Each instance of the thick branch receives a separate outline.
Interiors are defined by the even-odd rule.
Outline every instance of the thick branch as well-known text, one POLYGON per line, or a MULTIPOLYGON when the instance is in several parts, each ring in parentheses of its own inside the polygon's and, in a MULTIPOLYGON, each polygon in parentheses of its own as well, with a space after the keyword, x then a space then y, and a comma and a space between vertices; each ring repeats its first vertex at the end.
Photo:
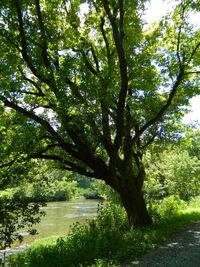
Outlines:
POLYGON ((200 71, 192 71, 188 72, 185 72, 184 75, 196 74, 200 74, 200 71))
POLYGON ((21 107, 15 103, 8 100, 5 97, 1 96, 0 97, 0 101, 1 99, 4 104, 4 105, 13 109, 17 111, 23 115, 35 121, 44 127, 60 145, 63 149, 67 151, 70 155, 79 159, 79 155, 78 153, 72 145, 65 142, 62 137, 58 134, 48 122, 40 117, 29 111, 21 107))
POLYGON ((108 108, 104 100, 102 98, 101 102, 102 118, 103 134, 102 144, 103 144, 105 148, 109 155, 111 155, 112 151, 111 133, 110 130, 109 121, 108 108))
POLYGON ((94 75, 97 75, 97 72, 87 58, 86 55, 85 56, 82 52, 83 57, 85 61, 86 66, 90 72, 94 75))
POLYGON ((153 144, 153 140, 154 142, 156 135, 157 137, 157 133, 153 133, 155 134, 144 144, 143 144, 141 148, 144 149, 150 145, 152 142, 153 144))
POLYGON ((104 25, 105 21, 104 17, 101 17, 101 22, 100 27, 104 41, 106 46, 107 56, 108 64, 110 61, 111 54, 110 51, 110 46, 107 38, 106 35, 104 28, 104 25))
POLYGON ((153 119, 152 119, 145 124, 138 132, 134 137, 132 140, 133 144, 137 139, 138 141, 138 138, 144 131, 155 123, 159 121, 162 117, 165 112, 169 107, 171 105, 172 101, 174 98, 176 94, 178 88, 183 79, 184 75, 184 69, 181 69, 181 70, 178 76, 177 77, 176 82, 175 82, 171 92, 169 95, 168 99, 166 103, 160 110, 153 119))
POLYGON ((22 17, 22 13, 20 5, 19 0, 14 0, 17 12, 19 25, 20 37, 21 37, 22 55, 23 57, 28 66, 34 75, 47 84, 49 84, 49 80, 41 76, 37 69, 34 66, 31 59, 28 54, 27 49, 27 42, 24 29, 23 21, 22 17))
POLYGON ((106 12, 109 18, 112 27, 115 44, 119 60, 120 73, 121 79, 121 87, 119 95, 117 111, 116 125, 117 131, 114 143, 115 151, 117 152, 121 144, 124 130, 124 113, 125 103, 128 87, 127 66, 123 45, 123 36, 124 38, 123 29, 123 16, 124 12, 123 7, 123 1, 119 0, 120 18, 120 32, 119 32, 117 24, 116 19, 111 13, 109 6, 109 4, 107 0, 103 0, 103 5, 106 12))
POLYGON ((124 10, 123 1, 125 0, 118 0, 120 13, 120 34, 123 35, 124 33, 123 32, 123 28, 124 14, 124 10))
POLYGON ((177 50, 177 56, 179 63, 180 69, 182 65, 180 53, 180 46, 181 32, 181 27, 180 25, 178 31, 178 35, 177 50))
POLYGON ((200 41, 193 50, 189 59, 187 63, 188 65, 190 63, 193 57, 200 46, 200 41))
POLYGON ((25 94, 37 96, 43 96, 40 94, 35 92, 27 91, 22 91, 23 94, 25 94))
POLYGON ((47 146, 38 152, 35 153, 30 155, 29 158, 34 158, 32 157, 36 158, 38 157, 36 156, 44 153, 56 147, 59 147, 59 144, 51 144, 47 146))
POLYGON ((83 134, 80 138, 76 131, 77 130, 73 129, 67 128, 67 132, 68 134, 76 145, 79 151, 78 150, 79 155, 79 159, 86 164, 92 169, 93 169, 95 173, 95 177, 97 178, 106 180, 108 178, 108 174, 107 167, 103 160, 99 157, 97 156, 95 157, 91 152, 91 148, 88 146, 87 141, 83 140, 83 134))
POLYGON ((99 72, 99 64, 98 59, 94 50, 93 46, 91 46, 91 50, 95 64, 97 73, 99 72))
POLYGON ((42 55, 46 68, 51 69, 51 67, 48 57, 47 48, 48 50, 47 41, 47 40, 45 32, 44 25, 41 12, 40 4, 39 0, 35 0, 37 13, 38 17, 39 25, 41 31, 42 43, 42 55))
POLYGON ((42 153, 38 153, 38 154, 32 156, 31 158, 37 158, 49 160, 58 161, 62 164, 64 164, 64 167, 62 168, 72 171, 74 171, 82 175, 93 178, 95 174, 91 172, 86 171, 85 169, 81 167, 76 164, 69 161, 57 155, 46 155, 42 153), (68 166, 70 167, 65 167, 68 166))

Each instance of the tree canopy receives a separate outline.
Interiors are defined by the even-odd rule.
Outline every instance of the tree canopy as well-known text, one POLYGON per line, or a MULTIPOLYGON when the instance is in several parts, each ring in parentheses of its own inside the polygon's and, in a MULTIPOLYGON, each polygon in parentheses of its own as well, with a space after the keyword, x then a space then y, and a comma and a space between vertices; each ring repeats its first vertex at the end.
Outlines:
POLYGON ((142 190, 145 174, 142 156, 145 148, 163 133, 172 124, 181 118, 190 98, 199 93, 200 29, 190 23, 190 17, 200 9, 200 2, 188 0, 175 1, 176 6, 171 14, 167 14, 160 22, 149 27, 146 26, 142 16, 145 11, 146 0, 75 0, 71 1, 55 0, 51 1, 39 0, 2 0, 0 4, 0 51, 1 55, 0 64, 0 113, 7 120, 12 134, 7 138, 5 134, 5 122, 1 119, 0 137, 5 143, 0 166, 4 172, 20 159, 24 162, 37 158, 55 161, 63 169, 74 171, 82 175, 102 179, 119 193, 128 215, 130 224, 136 226, 151 224, 144 202, 142 190))

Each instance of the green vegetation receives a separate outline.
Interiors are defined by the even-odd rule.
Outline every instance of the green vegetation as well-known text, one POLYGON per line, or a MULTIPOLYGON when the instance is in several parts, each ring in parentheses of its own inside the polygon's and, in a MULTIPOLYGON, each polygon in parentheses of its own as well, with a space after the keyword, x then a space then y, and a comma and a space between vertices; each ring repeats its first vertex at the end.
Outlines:
POLYGON ((1 192, 0 193, 0 198, 6 196, 11 199, 15 200, 16 202, 18 198, 24 199, 28 198, 30 203, 31 202, 41 202, 60 201, 69 200, 73 198, 77 197, 77 189, 76 182, 74 181, 68 182, 64 180, 60 180, 62 181, 54 181, 53 183, 41 184, 35 184, 26 183, 18 187, 10 189, 5 190, 1 192))
POLYGON ((44 213, 40 209, 42 203, 30 203, 30 199, 28 198, 17 196, 14 198, 10 198, 5 195, 2 197, 0 197, 0 249, 4 249, 11 245, 15 240, 19 240, 19 241, 23 240, 23 236, 18 231, 26 227, 28 232, 31 234, 36 234, 36 230, 32 227, 39 222, 41 217, 44 213))
POLYGON ((77 181, 77 185, 78 193, 80 196, 84 196, 87 199, 100 199, 102 198, 98 189, 98 182, 94 179, 90 179, 87 177, 86 177, 79 175, 75 175, 74 179, 77 181))
POLYGON ((8 188, 5 190, 0 191, 0 199, 6 197, 14 201, 19 199, 29 199, 29 202, 39 202, 62 201, 68 200, 84 196, 87 199, 97 199, 101 198, 101 197, 98 191, 96 181, 88 179, 87 177, 82 176, 73 174, 69 172, 57 170, 46 170, 48 166, 39 166, 42 168, 38 171, 37 175, 27 180, 32 180, 28 182, 25 180, 21 181, 20 185, 13 188, 8 188))
MULTIPOLYGON (((0 0, 0 7, 0 128, 0 185, 2 189, 18 184, 24 179, 29 179, 30 173, 46 161, 58 168, 99 180, 103 180, 118 193, 125 209, 131 226, 138 227, 150 225, 152 221, 147 209, 143 192, 145 173, 144 155, 152 142, 177 140, 182 136, 177 129, 182 118, 186 112, 191 98, 199 94, 200 30, 192 25, 190 19, 193 14, 200 12, 199 1, 174 1, 174 9, 157 23, 147 26, 144 21, 147 0, 100 0, 96 1, 88 0, 48 0, 0 0)), ((192 159, 192 167, 196 164, 192 159)), ((190 187, 186 197, 190 195, 190 187)))
MULTIPOLYGON (((144 188, 146 199, 148 203, 152 203, 156 201, 162 199, 167 196, 174 195, 178 196, 181 200, 189 201, 193 197, 200 195, 200 171, 199 158, 195 155, 190 155, 190 150, 192 147, 191 145, 189 149, 179 144, 174 144, 172 145, 165 145, 164 150, 160 145, 160 151, 158 152, 156 147, 152 147, 145 155, 146 171, 146 179, 144 183, 144 188)), ((183 141, 187 142, 189 138, 182 138, 182 143, 183 141)))
MULTIPOLYGON (((128 219, 124 209, 119 205, 113 204, 109 204, 100 207, 98 213, 98 217, 81 226, 78 224, 74 225, 69 236, 65 237, 43 239, 36 241, 29 250, 18 255, 14 255, 8 259, 12 267, 19 267, 23 266, 32 267, 63 267, 67 266, 71 267, 84 266, 96 266, 100 267, 115 266, 120 266, 121 262, 129 261, 134 259, 146 250, 154 247, 173 233, 182 229, 187 225, 195 221, 200 219, 200 209, 188 207, 187 209, 180 209, 176 204, 169 209, 169 202, 163 201, 164 213, 163 210, 159 220, 152 226, 145 227, 138 229, 129 228, 128 219)), ((199 201, 198 197, 195 201, 199 201)))
POLYGON ((45 202, 56 201, 63 201, 81 197, 87 194, 87 197, 93 198, 97 198, 99 197, 90 180, 88 182, 86 178, 80 177, 75 177, 71 173, 54 170, 47 170, 45 166, 39 165, 41 167, 36 176, 29 176, 29 182, 22 180, 18 186, 0 191, 0 249, 3 249, 11 245, 16 240, 22 241, 23 237, 20 233, 23 228, 27 227, 29 233, 34 234, 38 233, 32 227, 40 221, 40 216, 45 215, 40 209, 41 206, 45 205, 45 202), (79 187, 84 185, 84 188, 79 187))
POLYGON ((180 212, 190 201, 192 206, 199 205, 196 196, 200 195, 200 132, 190 127, 184 127, 180 121, 187 112, 190 99, 199 94, 200 76, 200 29, 192 24, 190 19, 193 14, 200 12, 200 1, 183 0, 174 2, 173 11, 153 25, 145 26, 144 17, 147 0, 27 0, 0 0, 0 7, 0 195, 0 247, 5 247, 21 237, 17 232, 27 224, 29 228, 40 220, 40 202, 70 199, 82 195, 88 198, 97 198, 101 197, 114 203, 100 208, 98 218, 83 226, 76 225, 69 236, 50 241, 43 244, 36 243, 28 252, 14 257, 18 266, 27 265, 36 267, 74 265, 85 265, 92 264, 98 266, 111 265, 135 256, 151 247, 177 229, 199 217, 199 211, 180 212))

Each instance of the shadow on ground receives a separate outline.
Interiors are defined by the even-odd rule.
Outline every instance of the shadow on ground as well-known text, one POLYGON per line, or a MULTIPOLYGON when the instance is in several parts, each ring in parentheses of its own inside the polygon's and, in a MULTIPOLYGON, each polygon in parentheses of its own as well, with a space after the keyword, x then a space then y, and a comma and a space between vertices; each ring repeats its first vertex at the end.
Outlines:
POLYGON ((130 264, 122 264, 122 267, 181 267, 200 267, 200 220, 191 225, 186 229, 182 232, 175 234, 156 249, 148 252, 143 256, 134 261, 130 264))

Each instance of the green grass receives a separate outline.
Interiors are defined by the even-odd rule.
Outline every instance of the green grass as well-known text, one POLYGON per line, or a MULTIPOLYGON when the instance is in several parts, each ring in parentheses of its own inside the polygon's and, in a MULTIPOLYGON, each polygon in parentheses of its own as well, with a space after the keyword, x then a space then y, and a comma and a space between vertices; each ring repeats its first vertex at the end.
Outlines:
POLYGON ((108 208, 108 210, 103 211, 96 220, 93 220, 84 226, 76 225, 68 237, 60 238, 53 237, 36 241, 28 251, 17 255, 13 255, 10 259, 11 267, 20 267, 24 266, 29 267, 67 267, 80 266, 103 267, 120 266, 120 262, 128 262, 133 260, 149 249, 153 249, 164 240, 168 238, 173 233, 181 230, 188 225, 195 221, 200 220, 200 209, 196 208, 188 208, 164 219, 149 227, 137 229, 127 229, 127 222, 123 212, 117 208, 114 210, 108 208))

